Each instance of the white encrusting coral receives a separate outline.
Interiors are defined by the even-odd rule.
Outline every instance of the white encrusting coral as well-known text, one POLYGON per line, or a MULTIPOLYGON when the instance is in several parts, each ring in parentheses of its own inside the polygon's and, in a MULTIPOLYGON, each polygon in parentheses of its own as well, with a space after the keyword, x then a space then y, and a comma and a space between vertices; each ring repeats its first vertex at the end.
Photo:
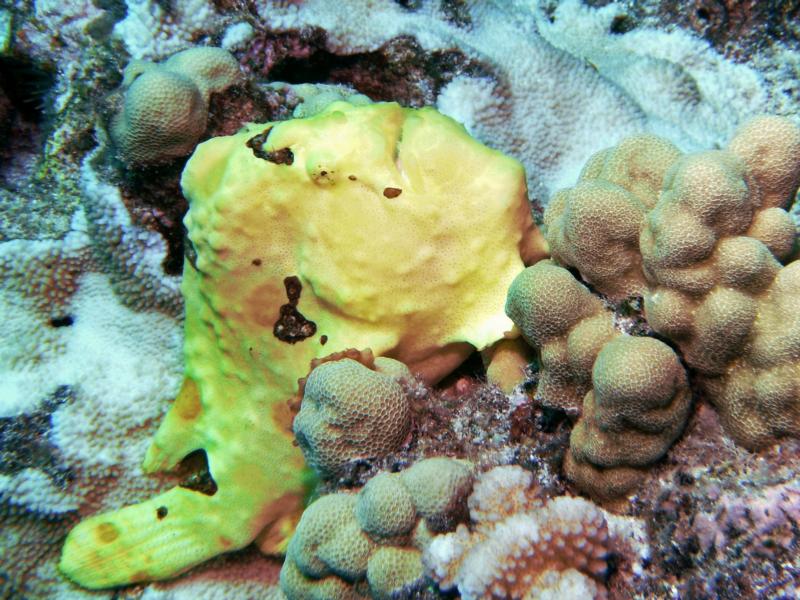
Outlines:
POLYGON ((464 23, 448 20, 441 2, 427 1, 415 10, 407 10, 394 2, 353 1, 343 5, 317 0, 295 3, 261 0, 256 3, 261 19, 276 31, 316 27, 326 30, 328 50, 342 56, 376 50, 396 36, 413 36, 425 51, 456 49, 488 72, 478 76, 458 75, 440 91, 436 105, 447 114, 462 121, 479 140, 519 158, 527 168, 531 190, 542 199, 574 179, 588 156, 630 134, 645 131, 667 134, 685 151, 727 139, 733 129, 750 114, 783 104, 783 91, 768 89, 761 75, 749 66, 728 61, 695 36, 679 30, 667 32, 646 28, 616 35, 610 31, 615 18, 625 12, 622 3, 612 3, 601 9, 588 8, 573 0, 559 5, 552 17, 544 14, 543 3, 526 0, 474 2, 464 7, 464 23))
POLYGON ((122 39, 131 56, 135 59, 160 60, 176 52, 197 45, 203 38, 207 40, 224 26, 226 20, 215 8, 211 0, 177 0, 168 4, 169 10, 165 9, 166 4, 155 0, 126 0, 126 17, 115 25, 114 33, 122 39))
POLYGON ((100 181, 88 158, 84 166, 84 205, 72 218, 71 230, 63 239, 13 240, 0 243, 0 339, 0 415, 6 436, 1 458, 13 458, 19 444, 36 450, 25 454, 23 469, 6 463, 0 482, 2 536, 0 547, 18 559, 11 572, 0 562, 0 569, 12 575, 7 586, 27 597, 45 597, 43 589, 65 598, 71 593, 59 587, 54 560, 43 561, 39 548, 56 550, 76 509, 89 512, 116 507, 164 488, 167 478, 143 477, 139 463, 160 419, 179 386, 182 369, 179 278, 162 273, 166 246, 160 235, 133 224, 117 188, 100 181))

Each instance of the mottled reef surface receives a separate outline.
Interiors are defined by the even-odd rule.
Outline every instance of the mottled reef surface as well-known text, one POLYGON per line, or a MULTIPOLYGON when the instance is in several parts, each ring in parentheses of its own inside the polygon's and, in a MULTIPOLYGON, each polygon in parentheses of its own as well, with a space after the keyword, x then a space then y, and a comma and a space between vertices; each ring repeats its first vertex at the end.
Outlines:
MULTIPOLYGON (((722 148, 751 116, 767 112, 800 122, 800 2, 755 0, 623 1, 315 0, 75 0, 9 0, 0 7, 0 369, 0 598, 77 599, 286 598, 277 586, 282 560, 262 554, 255 545, 211 560, 165 583, 144 582, 110 591, 87 591, 65 580, 56 567, 69 528, 90 515, 138 502, 177 484, 203 491, 213 489, 202 454, 190 456, 174 474, 144 475, 141 461, 183 378, 183 303, 180 286, 184 260, 194 260, 182 221, 188 207, 178 182, 191 150, 200 141, 237 132, 243 125, 312 115, 334 100, 397 102, 406 107, 433 106, 458 121, 478 140, 519 160, 525 168, 531 211, 538 225, 557 191, 574 185, 588 158, 632 135, 653 132, 686 153, 722 148), (226 49, 240 74, 218 87, 193 80, 200 112, 158 124, 188 149, 169 153, 164 142, 142 149, 143 161, 131 160, 115 132, 126 102, 125 87, 181 50, 209 46, 226 49)), ((608 540, 587 539, 607 552, 605 568, 585 578, 594 593, 612 598, 794 598, 800 596, 800 441, 787 437, 754 452, 737 445, 725 432, 715 407, 690 370, 691 410, 681 436, 626 497, 585 508, 585 523, 607 522, 608 540)), ((400 474, 426 458, 453 457, 471 460, 477 473, 516 464, 532 475, 523 487, 497 486, 520 495, 519 514, 540 509, 562 496, 581 496, 562 469, 579 409, 549 406, 538 393, 543 359, 532 351, 519 386, 504 391, 494 384, 478 352, 434 388, 412 378, 401 382, 410 421, 404 443, 380 457, 353 461, 317 487, 314 497, 359 490, 381 473, 400 474)), ((479 557, 480 542, 500 540, 501 527, 480 529, 478 516, 490 514, 475 493, 469 507, 464 493, 448 527, 429 533, 479 557), (474 527, 457 539, 456 523, 468 524, 470 508, 474 527)), ((423 583, 394 597, 453 598, 472 584, 430 558, 423 583)), ((645 318, 641 294, 623 299, 598 294, 619 332, 655 337, 645 318)), ((788 210, 800 228, 800 201, 788 210)))

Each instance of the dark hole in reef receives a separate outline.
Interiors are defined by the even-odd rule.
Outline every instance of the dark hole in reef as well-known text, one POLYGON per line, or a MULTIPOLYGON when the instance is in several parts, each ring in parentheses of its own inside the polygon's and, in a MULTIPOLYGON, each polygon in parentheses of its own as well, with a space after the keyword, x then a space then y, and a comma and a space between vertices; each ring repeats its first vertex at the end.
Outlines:
POLYGON ((159 506, 156 511, 156 515, 158 520, 161 520, 165 518, 168 514, 168 510, 166 506, 159 506))
POLYGON ((556 431, 561 424, 567 421, 567 413, 554 407, 541 406, 541 411, 536 420, 536 428, 540 431, 547 433, 552 433, 556 431))
POLYGON ((452 372, 443 378, 436 386, 439 389, 445 389, 455 384, 460 378, 465 377, 482 381, 486 381, 486 373, 480 353, 476 351, 470 354, 468 358, 463 362, 452 372))
POLYGON ((188 489, 210 496, 214 495, 218 488, 209 471, 207 456, 205 450, 198 450, 185 457, 181 463, 181 469, 186 475, 181 481, 179 486, 188 489))
POLYGON ((262 261, 260 258, 256 258, 251 261, 251 263, 252 265, 257 267, 262 265, 262 261))
POLYGON ((332 81, 331 72, 337 68, 350 67, 356 64, 363 55, 359 54, 347 56, 338 56, 323 49, 314 49, 307 58, 287 57, 274 65, 269 71, 269 75, 272 80, 281 81, 296 84, 304 82, 311 83, 323 83, 332 81))
POLYGON ((612 576, 618 571, 621 560, 621 557, 617 553, 611 552, 606 556, 607 567, 603 579, 606 584, 612 576))
MULTIPOLYGON (((40 154, 44 143, 44 131, 48 117, 51 112, 49 99, 55 80, 54 69, 49 65, 43 65, 24 57, 1 56, 0 61, 0 185, 11 189, 27 187, 23 182, 29 178, 18 176, 30 170, 29 157, 40 154)), ((62 144, 62 150, 69 151, 75 147, 82 135, 77 134, 62 144)), ((23 228, 27 218, 22 218, 20 224, 23 228)))
POLYGON ((410 11, 415 11, 422 7, 422 0, 395 0, 395 3, 404 8, 410 11))
POLYGON ((183 157, 167 164, 130 168, 115 160, 114 164, 118 170, 119 184, 126 207, 136 223, 161 234, 167 245, 167 252, 162 265, 165 273, 171 275, 181 275, 185 257, 194 266, 194 257, 188 254, 187 233, 182 220, 188 209, 188 204, 182 193, 179 182, 181 173, 189 157, 183 157))
POLYGON ((25 120, 38 124, 42 122, 45 116, 46 97, 55 83, 55 70, 38 64, 29 59, 12 57, 0 57, 0 96, 5 96, 25 120))
POLYGON ((699 8, 698 10, 697 8, 696 14, 697 18, 704 21, 709 21, 711 17, 710 13, 707 9, 703 8, 699 8))
MULTIPOLYGON (((183 270, 184 260, 189 254, 193 262, 196 260, 196 254, 192 246, 190 253, 185 249, 184 242, 189 238, 184 234, 185 226, 181 223, 180 230, 164 225, 157 228, 167 242, 167 253, 162 264, 165 273, 169 275, 181 275, 183 270)), ((196 265, 192 262, 195 267, 196 265)))
POLYGON ((617 35, 627 33, 635 28, 635 22, 627 15, 617 15, 612 21, 609 29, 610 33, 617 35))
POLYGON ((297 276, 287 276, 284 281, 288 302, 280 307, 279 317, 274 326, 273 333, 279 340, 292 344, 302 341, 312 336, 316 333, 317 326, 314 322, 307 319, 297 310, 297 306, 303 286, 297 276))
POLYGON ((474 63, 459 51, 448 49, 429 52, 424 50, 413 36, 405 35, 393 38, 374 51, 342 55, 331 53, 327 48, 327 34, 321 29, 308 28, 284 34, 267 34, 263 40, 264 47, 270 51, 258 53, 246 61, 250 67, 271 80, 294 84, 303 83, 345 84, 376 101, 396 101, 405 106, 422 106, 433 102, 438 88, 451 80, 458 73, 486 73, 481 65, 474 63))
POLYGON ((74 321, 73 317, 69 315, 66 315, 58 317, 54 317, 50 319, 50 325, 55 328, 66 327, 73 325, 74 321))
POLYGON ((370 473, 373 473, 375 466, 373 462, 368 459, 361 458, 357 458, 349 461, 343 465, 337 474, 336 479, 337 485, 347 488, 363 487, 365 480, 369 478, 370 473))

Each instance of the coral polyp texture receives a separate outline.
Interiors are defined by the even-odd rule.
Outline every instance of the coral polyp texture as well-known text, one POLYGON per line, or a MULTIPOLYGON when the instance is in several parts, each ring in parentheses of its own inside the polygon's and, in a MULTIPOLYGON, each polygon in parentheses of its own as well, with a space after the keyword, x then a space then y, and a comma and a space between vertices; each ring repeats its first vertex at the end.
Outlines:
POLYGON ((137 166, 162 163, 191 153, 206 129, 211 94, 221 92, 238 82, 241 76, 238 63, 230 53, 220 48, 198 47, 178 52, 162 63, 156 64, 139 60, 132 61, 125 69, 123 83, 124 97, 122 109, 113 117, 110 129, 111 136, 123 160, 137 166))
POLYGON ((569 451, 565 457, 565 473, 578 487, 597 498, 615 497, 630 491, 643 476, 643 470, 660 460, 683 430, 691 407, 691 397, 685 372, 677 356, 667 345, 653 338, 620 335, 604 345, 597 357, 592 372, 593 388, 585 397, 581 416, 571 433, 569 451))
POLYGON ((472 484, 472 467, 468 462, 444 458, 432 458, 420 462, 402 473, 382 473, 374 477, 357 494, 337 493, 321 497, 305 511, 290 542, 281 575, 281 588, 289 600, 329 600, 369 598, 380 600, 408 597, 424 585, 425 577, 422 562, 422 552, 430 542, 435 532, 445 530, 463 513, 472 484))
POLYGON ((413 376, 401 362, 379 356, 368 366, 350 358, 326 362, 314 368, 305 382, 301 407, 293 422, 293 431, 307 463, 323 478, 335 477, 348 462, 356 459, 381 457, 399 448, 409 435, 411 426, 411 412, 408 398, 398 380, 404 377, 409 379, 413 376))
POLYGON ((546 405, 563 410, 577 411, 591 387, 592 368, 598 353, 605 343, 616 335, 610 311, 565 269, 548 260, 543 260, 519 274, 510 286, 505 311, 520 330, 525 340, 532 346, 540 350, 540 376, 536 394, 546 405))
POLYGON ((585 499, 562 496, 548 500, 537 497, 531 473, 518 466, 506 466, 493 469, 479 476, 468 502, 472 524, 470 528, 461 523, 455 532, 437 536, 425 551, 424 564, 443 589, 456 588, 464 600, 556 598, 606 598, 606 591, 603 582, 608 568, 609 532, 605 517, 595 505, 585 499))
POLYGON ((611 312, 565 269, 548 260, 543 260, 519 274, 510 287, 506 310, 531 344, 541 349, 541 373, 537 394, 544 404, 564 409, 581 407, 580 417, 571 434, 569 450, 565 458, 565 474, 581 489, 598 498, 614 498, 629 492, 643 477, 643 469, 662 458, 683 429, 691 406, 691 397, 685 372, 674 352, 660 340, 622 334, 615 329, 611 312))
POLYGON ((182 289, 186 304, 184 384, 145 457, 143 468, 149 473, 173 468, 191 452, 204 449, 216 491, 210 494, 181 487, 117 512, 93 516, 74 528, 65 542, 60 568, 70 579, 92 588, 170 577, 219 553, 243 547, 259 535, 261 549, 277 551, 292 528, 305 488, 303 458, 293 439, 288 404, 312 359, 356 346, 395 357, 431 383, 455 368, 471 351, 499 340, 512 324, 503 313, 504 291, 524 263, 541 252, 526 197, 524 174, 519 163, 474 141, 459 124, 431 109, 409 110, 391 102, 359 107, 336 102, 313 118, 250 126, 234 136, 213 139, 199 147, 183 171, 182 186, 191 206, 186 221, 194 255, 185 266, 182 289))
POLYGON ((644 313, 651 328, 676 344, 686 364, 698 374, 698 381, 708 398, 717 406, 727 433, 738 443, 752 450, 769 444, 783 436, 800 434, 800 313, 796 310, 800 279, 800 262, 783 264, 796 249, 796 228, 787 210, 793 202, 800 179, 800 129, 787 118, 758 117, 741 128, 725 150, 683 155, 666 141, 650 136, 636 137, 592 157, 575 187, 558 193, 545 214, 546 233, 554 259, 578 269, 596 290, 617 299, 635 293, 644 296, 644 313), (599 198, 603 200, 602 216, 598 213, 599 198))

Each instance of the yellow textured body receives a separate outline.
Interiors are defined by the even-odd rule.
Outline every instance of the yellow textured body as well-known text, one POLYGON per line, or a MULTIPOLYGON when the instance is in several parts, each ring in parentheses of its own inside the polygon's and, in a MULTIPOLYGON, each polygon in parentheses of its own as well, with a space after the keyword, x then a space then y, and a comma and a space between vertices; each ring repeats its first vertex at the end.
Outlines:
POLYGON ((521 164, 470 139, 461 126, 432 109, 411 110, 389 103, 357 107, 339 101, 312 118, 250 126, 235 135, 214 139, 199 146, 183 173, 182 186, 191 206, 186 222, 195 257, 186 264, 182 289, 186 300, 185 384, 144 459, 148 473, 171 468, 192 451, 204 449, 217 490, 213 495, 178 487, 146 502, 85 520, 69 534, 63 553, 61 571, 82 586, 98 588, 172 576, 215 555, 244 546, 261 534, 262 548, 278 550, 297 518, 306 474, 299 449, 294 446, 287 400, 297 392, 297 378, 307 375, 309 360, 351 347, 372 348, 376 355, 394 356, 431 382, 455 368, 473 348, 484 348, 513 327, 503 310, 507 288, 519 270, 542 254, 542 242, 531 220, 521 164))

